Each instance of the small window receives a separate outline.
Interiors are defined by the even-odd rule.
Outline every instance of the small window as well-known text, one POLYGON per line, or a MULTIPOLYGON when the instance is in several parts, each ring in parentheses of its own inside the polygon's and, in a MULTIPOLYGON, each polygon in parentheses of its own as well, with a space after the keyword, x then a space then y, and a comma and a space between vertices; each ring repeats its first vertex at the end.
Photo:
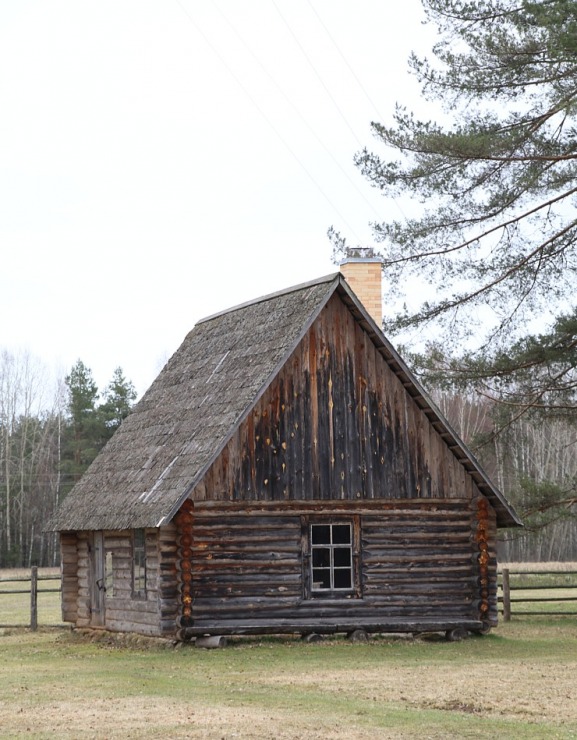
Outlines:
POLYGON ((133 597, 138 598, 146 598, 146 552, 145 533, 144 529, 139 529, 133 531, 133 597))
POLYGON ((106 594, 110 597, 114 596, 114 581, 113 558, 113 553, 107 550, 105 560, 105 577, 104 579, 106 594))
POLYGON ((353 528, 351 523, 334 523, 320 524, 312 523, 310 529, 311 592, 315 593, 345 591, 351 591, 354 587, 353 552, 353 528))

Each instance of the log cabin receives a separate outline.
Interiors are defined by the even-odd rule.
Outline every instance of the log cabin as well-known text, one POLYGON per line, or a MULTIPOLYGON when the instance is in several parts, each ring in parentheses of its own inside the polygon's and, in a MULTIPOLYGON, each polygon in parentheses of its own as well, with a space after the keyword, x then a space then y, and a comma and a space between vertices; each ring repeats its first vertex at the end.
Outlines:
POLYGON ((319 634, 366 632, 487 631, 497 623, 496 528, 522 525, 516 513, 448 423, 381 330, 381 265, 375 258, 351 256, 338 273, 261 298, 204 319, 196 325, 60 507, 52 527, 60 533, 63 619, 77 627, 90 627, 186 640, 203 636, 270 633, 319 634))

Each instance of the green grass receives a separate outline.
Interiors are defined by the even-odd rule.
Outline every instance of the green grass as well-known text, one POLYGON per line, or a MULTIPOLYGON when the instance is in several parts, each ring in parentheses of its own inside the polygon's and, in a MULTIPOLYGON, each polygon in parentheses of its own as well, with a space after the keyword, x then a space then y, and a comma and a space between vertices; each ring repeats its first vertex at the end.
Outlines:
POLYGON ((518 588, 526 587, 527 588, 533 588, 537 587, 550 588, 556 587, 577 588, 577 575, 572 573, 556 573, 528 574, 512 574, 510 577, 511 586, 518 588))
POLYGON ((569 619, 521 618, 488 635, 452 644, 439 639, 375 638, 365 644, 352 644, 341 638, 308 645, 297 639, 235 639, 223 650, 202 651, 188 645, 180 648, 142 638, 125 639, 104 633, 97 640, 68 631, 5 630, 0 637, 0 737, 78 737, 86 732, 91 737, 161 737, 323 738, 429 737, 514 738, 577 737, 577 708, 574 704, 574 677, 577 667, 577 621, 569 619))
MULTIPOLYGON (((5 569, 0 571, 0 625, 9 625, 28 626, 30 622, 30 569, 5 569), (7 593, 10 591, 20 591, 24 593, 7 593)), ((60 593, 52 591, 59 588, 60 580, 43 580, 47 576, 54 576, 59 574, 59 569, 47 568, 39 570, 39 587, 37 608, 38 620, 38 625, 51 626, 62 624, 60 601, 60 593)))
MULTIPOLYGON (((63 630, 0 629, 0 737, 75 738, 87 735, 96 738, 152 737, 245 738, 490 738, 577 738, 577 709, 573 677, 577 674, 577 617, 529 617, 518 613, 535 605, 514 605, 513 620, 486 636, 451 644, 434 636, 413 640, 403 637, 377 636, 366 644, 352 644, 341 638, 308 645, 295 638, 232 639, 225 650, 202 651, 190 646, 175 647, 165 642, 101 633, 94 636, 63 630)), ((29 587, 29 583, 0 581, 0 624, 28 624, 29 594, 4 595, 2 591, 29 587)), ((58 592, 39 595, 39 625, 55 625, 61 620, 58 592)), ((54 588, 58 581, 44 581, 41 587, 54 588)), ((542 603, 539 609, 557 606, 542 603)))

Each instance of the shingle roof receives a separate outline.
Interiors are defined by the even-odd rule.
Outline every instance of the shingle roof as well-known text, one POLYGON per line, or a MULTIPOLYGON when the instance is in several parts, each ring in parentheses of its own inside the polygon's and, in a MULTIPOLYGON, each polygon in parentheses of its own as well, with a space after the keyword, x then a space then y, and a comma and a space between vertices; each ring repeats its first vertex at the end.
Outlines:
POLYGON ((369 334, 394 372, 402 378, 409 392, 463 463, 481 490, 495 506, 500 525, 520 524, 518 517, 500 493, 491 483, 471 454, 433 405, 401 359, 373 322, 339 273, 241 305, 200 321, 188 335, 149 389, 62 504, 52 525, 55 530, 87 530, 155 527, 169 520, 221 451, 228 440, 260 397, 334 292, 338 291, 357 320, 369 334))
POLYGON ((295 346, 334 288, 335 275, 281 293, 265 297, 203 320, 191 331, 148 390, 62 504, 54 524, 57 530, 134 528, 156 526, 170 515, 220 451, 230 435, 267 386, 282 360, 295 346))

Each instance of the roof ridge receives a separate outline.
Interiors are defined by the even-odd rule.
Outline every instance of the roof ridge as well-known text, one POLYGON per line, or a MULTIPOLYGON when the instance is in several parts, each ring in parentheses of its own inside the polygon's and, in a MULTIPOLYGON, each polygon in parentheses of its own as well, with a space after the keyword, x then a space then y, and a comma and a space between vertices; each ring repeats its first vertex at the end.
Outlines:
POLYGON ((287 294, 325 283, 329 283, 337 279, 342 274, 338 271, 333 273, 302 283, 241 303, 205 317, 198 320, 196 325, 202 324, 220 317, 226 314, 277 298, 287 294))

